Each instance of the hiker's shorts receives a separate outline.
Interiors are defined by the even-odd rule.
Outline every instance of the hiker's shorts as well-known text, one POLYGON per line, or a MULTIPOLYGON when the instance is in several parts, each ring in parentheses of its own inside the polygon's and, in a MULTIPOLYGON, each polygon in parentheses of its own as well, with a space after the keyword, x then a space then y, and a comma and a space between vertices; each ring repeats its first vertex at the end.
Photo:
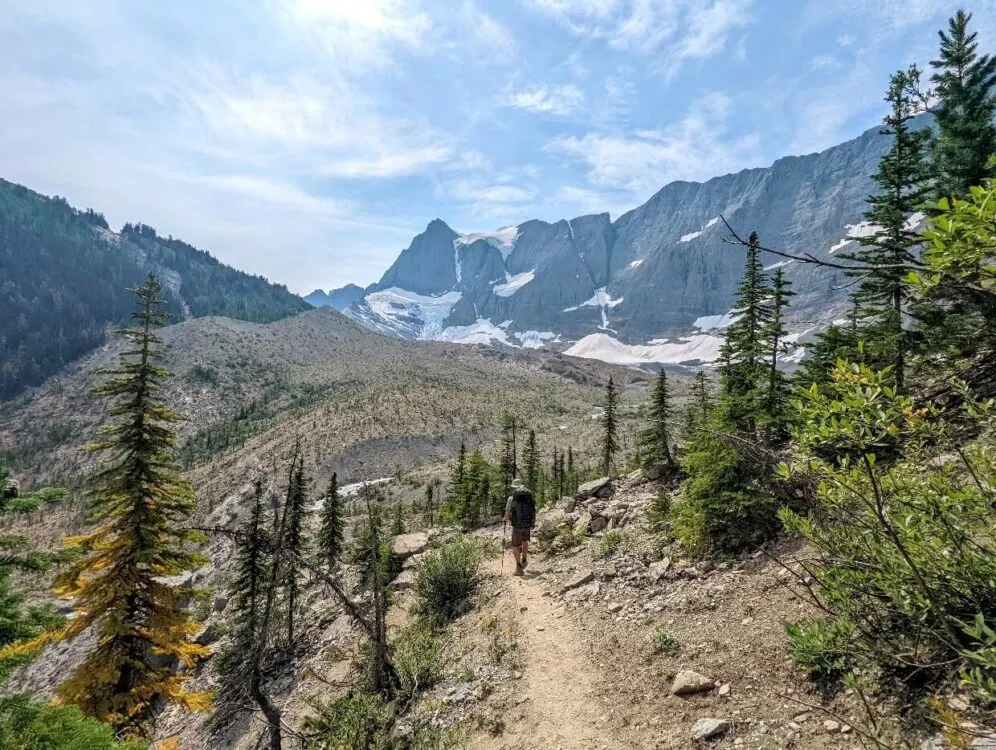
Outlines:
POLYGON ((530 539, 530 528, 513 528, 511 536, 511 547, 519 547, 523 542, 528 542, 530 539))

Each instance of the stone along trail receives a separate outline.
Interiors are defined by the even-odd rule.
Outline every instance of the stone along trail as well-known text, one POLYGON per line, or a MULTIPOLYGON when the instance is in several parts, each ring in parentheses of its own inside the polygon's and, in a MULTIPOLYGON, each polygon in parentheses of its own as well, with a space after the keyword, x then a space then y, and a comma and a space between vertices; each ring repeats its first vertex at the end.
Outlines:
POLYGON ((507 554, 502 576, 500 560, 491 560, 489 571, 502 577, 502 593, 498 603, 519 622, 522 680, 517 682, 518 704, 505 718, 505 729, 499 737, 478 736, 472 739, 468 747, 481 750, 599 750, 628 750, 646 747, 648 743, 626 738, 629 732, 611 719, 616 713, 610 704, 621 693, 613 684, 627 677, 623 674, 605 674, 596 665, 591 648, 559 604, 543 594, 543 584, 536 577, 542 564, 533 559, 525 577, 514 577, 509 574, 514 565, 507 554))

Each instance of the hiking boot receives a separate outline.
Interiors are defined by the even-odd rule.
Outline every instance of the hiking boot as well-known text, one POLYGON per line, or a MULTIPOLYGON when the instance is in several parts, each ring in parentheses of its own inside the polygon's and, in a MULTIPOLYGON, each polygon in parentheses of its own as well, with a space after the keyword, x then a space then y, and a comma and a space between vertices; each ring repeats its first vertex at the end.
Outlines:
POLYGON ((522 577, 524 574, 524 569, 523 565, 518 562, 517 561, 515 570, 513 575, 522 577))
POLYGON ((527 568, 528 564, 528 560, 527 556, 523 555, 521 562, 521 567, 524 571, 527 568))

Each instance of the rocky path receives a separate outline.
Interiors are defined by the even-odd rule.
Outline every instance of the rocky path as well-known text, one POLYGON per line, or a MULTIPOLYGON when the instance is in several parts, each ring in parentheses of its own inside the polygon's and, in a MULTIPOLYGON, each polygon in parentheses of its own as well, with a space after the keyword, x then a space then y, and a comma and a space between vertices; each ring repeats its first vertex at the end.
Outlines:
MULTIPOLYGON (((513 565, 509 554, 504 565, 502 603, 518 618, 522 653, 522 673, 516 707, 506 718, 505 731, 498 737, 475 737, 468 746, 479 750, 588 750, 592 749, 625 750, 647 746, 643 743, 628 741, 625 730, 611 722, 612 711, 607 696, 617 694, 611 685, 624 675, 603 674, 596 667, 589 648, 559 604, 543 593, 543 585, 536 577, 542 570, 543 562, 533 561, 525 577, 510 576, 513 565)), ((501 576, 500 561, 493 559, 489 571, 501 576)))

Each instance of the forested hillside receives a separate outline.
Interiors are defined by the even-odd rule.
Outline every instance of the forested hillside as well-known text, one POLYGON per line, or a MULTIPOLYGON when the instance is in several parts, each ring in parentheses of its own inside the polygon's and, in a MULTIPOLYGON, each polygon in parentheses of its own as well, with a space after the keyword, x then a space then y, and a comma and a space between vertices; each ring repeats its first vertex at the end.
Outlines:
POLYGON ((111 231, 104 216, 91 210, 78 211, 60 197, 50 198, 0 179, 0 400, 8 400, 104 342, 109 325, 125 322, 133 305, 126 289, 139 286, 151 269, 164 279, 166 308, 175 319, 219 315, 257 322, 270 322, 311 308, 283 287, 224 265, 207 253, 175 239, 159 237, 151 226, 126 224, 119 235, 111 231))

